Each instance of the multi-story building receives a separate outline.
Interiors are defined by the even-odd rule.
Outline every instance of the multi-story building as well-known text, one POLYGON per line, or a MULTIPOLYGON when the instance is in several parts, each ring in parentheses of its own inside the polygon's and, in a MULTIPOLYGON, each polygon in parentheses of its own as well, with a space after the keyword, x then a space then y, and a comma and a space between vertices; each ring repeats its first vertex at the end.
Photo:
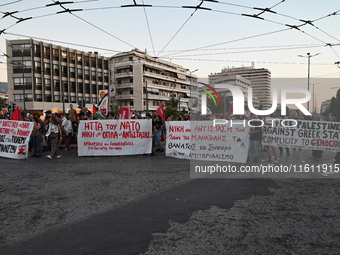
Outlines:
POLYGON ((8 89, 9 101, 15 102, 19 106, 21 110, 24 110, 24 93, 27 112, 36 112, 46 110, 51 110, 52 108, 63 109, 63 105, 67 104, 66 110, 71 102, 76 109, 79 101, 85 100, 87 108, 92 109, 92 104, 98 104, 98 90, 109 89, 109 61, 107 57, 100 56, 97 52, 91 53, 30 39, 25 40, 6 40, 7 48, 7 54, 9 58, 7 62, 8 82, 8 89))
POLYGON ((127 107, 134 110, 143 112, 157 110, 160 105, 169 100, 172 94, 175 98, 180 100, 180 110, 188 111, 191 105, 191 111, 197 111, 197 104, 188 105, 198 98, 197 83, 197 77, 181 66, 170 62, 165 61, 149 56, 147 52, 143 52, 135 48, 134 50, 117 54, 110 58, 111 80, 115 85, 116 92, 115 101, 120 102, 123 107, 127 107))
POLYGON ((271 72, 267 69, 261 68, 256 70, 254 66, 249 67, 227 68, 222 68, 221 73, 218 73, 209 75, 209 83, 215 83, 215 81, 220 79, 221 77, 234 74, 239 75, 249 80, 251 84, 250 84, 253 89, 253 95, 258 98, 259 102, 263 107, 263 109, 269 109, 271 106, 271 72))

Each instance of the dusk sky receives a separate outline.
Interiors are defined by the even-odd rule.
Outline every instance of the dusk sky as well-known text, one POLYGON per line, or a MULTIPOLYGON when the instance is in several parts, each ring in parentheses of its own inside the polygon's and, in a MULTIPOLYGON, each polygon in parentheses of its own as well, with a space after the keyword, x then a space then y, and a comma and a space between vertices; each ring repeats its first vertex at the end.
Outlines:
MULTIPOLYGON (((194 0, 136 0, 137 4, 153 5, 150 7, 120 7, 134 4, 134 0, 119 0, 115 1, 101 0, 80 0, 62 6, 71 10, 82 9, 82 11, 67 12, 59 14, 55 13, 65 10, 59 5, 47 7, 53 0, 2 0, 0 4, 1 18, 8 12, 18 12, 0 19, 0 31, 6 29, 0 36, 0 54, 6 53, 5 39, 16 39, 31 38, 85 51, 97 51, 102 55, 107 56, 137 48, 151 55, 183 66, 191 70, 199 69, 195 74, 203 79, 210 74, 220 72, 222 68, 247 66, 251 66, 253 61, 255 68, 266 68, 270 70, 273 78, 297 78, 301 81, 301 86, 307 88, 307 58, 303 56, 320 54, 310 59, 311 84, 319 82, 311 79, 334 78, 329 85, 316 88, 321 101, 329 99, 336 91, 333 87, 340 86, 340 68, 333 63, 340 61, 340 2, 332 0, 317 1, 313 0, 288 0, 284 1, 274 0, 256 0, 205 2, 194 0), (16 24, 19 18, 29 18, 33 18, 16 24), (181 7, 186 6, 193 7, 199 5, 200 9, 181 7), (268 9, 263 14, 260 9, 268 9)), ((0 57, 0 81, 7 81, 6 57, 0 57)), ((292 86, 282 82, 282 86, 292 86)))

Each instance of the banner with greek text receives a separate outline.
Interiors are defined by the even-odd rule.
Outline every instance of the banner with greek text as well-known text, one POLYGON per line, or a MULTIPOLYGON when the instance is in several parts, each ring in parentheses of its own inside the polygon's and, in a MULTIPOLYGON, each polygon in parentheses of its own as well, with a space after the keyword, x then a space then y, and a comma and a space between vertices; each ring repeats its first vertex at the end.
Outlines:
POLYGON ((312 150, 323 150, 340 151, 340 122, 311 121, 297 120, 268 119, 262 129, 262 141, 264 145, 270 145, 284 147, 296 148, 312 150))
POLYGON ((151 120, 95 120, 91 121, 80 121, 77 141, 78 139, 78 156, 105 156, 124 155, 147 154, 151 154, 152 139, 151 141, 152 131, 152 124, 151 120))
POLYGON ((171 121, 167 123, 166 156, 196 160, 219 161, 238 162, 245 163, 247 158, 249 142, 249 127, 240 125, 231 127, 229 124, 220 125, 216 124, 214 127, 214 121, 171 121))
POLYGON ((4 157, 16 159, 21 159, 28 158, 28 145, 30 137, 32 131, 34 126, 34 122, 30 122, 7 120, 0 120, 0 157, 4 157))

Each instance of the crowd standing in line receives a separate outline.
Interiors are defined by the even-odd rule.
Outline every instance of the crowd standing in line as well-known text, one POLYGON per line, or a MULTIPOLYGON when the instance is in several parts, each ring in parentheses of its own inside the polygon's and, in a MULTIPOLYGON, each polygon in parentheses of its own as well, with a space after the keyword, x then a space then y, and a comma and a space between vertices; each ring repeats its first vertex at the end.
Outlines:
MULTIPOLYGON (((73 137, 77 136, 78 124, 80 120, 92 120, 92 113, 85 107, 79 112, 79 115, 71 103, 70 108, 65 115, 56 113, 54 114, 50 111, 46 111, 44 121, 40 119, 39 113, 34 116, 31 113, 27 121, 35 122, 30 139, 29 146, 30 152, 33 148, 33 155, 30 157, 41 157, 43 151, 51 151, 47 158, 52 159, 55 153, 58 159, 62 157, 60 150, 63 143, 65 144, 65 150, 70 150, 70 145, 72 141, 73 137)), ((231 116, 228 112, 224 114, 220 114, 216 117, 213 115, 202 115, 190 113, 187 115, 180 114, 177 119, 172 115, 166 116, 166 121, 164 122, 157 112, 153 110, 152 114, 148 113, 143 118, 138 112, 134 112, 133 119, 147 119, 152 120, 152 145, 150 151, 150 155, 155 155, 154 150, 157 144, 156 151, 164 152, 161 136, 163 135, 164 141, 167 139, 166 127, 170 121, 200 121, 217 119, 223 119, 230 120, 231 116)), ((249 144, 247 162, 257 163, 259 151, 266 152, 268 157, 268 162, 272 161, 272 154, 276 164, 277 160, 277 154, 275 146, 262 146, 262 132, 261 123, 256 115, 245 116, 233 116, 233 119, 246 120, 252 120, 252 126, 249 132, 249 144), (251 161, 251 154, 254 149, 254 157, 251 161)), ((322 150, 313 150, 311 159, 316 160, 320 160, 322 156, 322 150)), ((112 112, 108 112, 106 119, 120 119, 112 112)), ((335 155, 335 163, 340 163, 340 151, 335 155)), ((270 114, 262 119, 263 123, 266 123, 266 118, 271 118, 270 114)), ((287 156, 291 155, 288 147, 285 147, 287 156)), ((280 155, 283 155, 283 147, 279 147, 280 155)), ((320 121, 320 117, 315 117, 314 121, 320 121)), ((287 117, 280 116, 283 119, 287 117)), ((93 119, 97 119, 95 116, 93 119)))

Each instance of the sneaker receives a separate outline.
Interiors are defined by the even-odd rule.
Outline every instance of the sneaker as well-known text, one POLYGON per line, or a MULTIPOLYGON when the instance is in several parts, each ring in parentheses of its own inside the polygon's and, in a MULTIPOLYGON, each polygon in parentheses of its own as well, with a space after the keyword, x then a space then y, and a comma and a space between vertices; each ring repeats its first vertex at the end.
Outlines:
POLYGON ((37 157, 41 157, 43 155, 39 154, 38 153, 37 157))
POLYGON ((57 158, 61 158, 62 156, 63 155, 58 155, 57 158))
POLYGON ((250 163, 250 157, 247 157, 247 159, 246 163, 250 163))
POLYGON ((30 157, 37 157, 37 154, 34 154, 30 157))
POLYGON ((164 149, 161 149, 160 152, 164 152, 164 149))
POLYGON ((254 159, 254 163, 258 163, 258 160, 256 156, 254 159))
POLYGON ((271 162, 271 157, 268 157, 268 162, 271 162))
POLYGON ((50 155, 45 156, 50 159, 52 159, 52 156, 50 155))

